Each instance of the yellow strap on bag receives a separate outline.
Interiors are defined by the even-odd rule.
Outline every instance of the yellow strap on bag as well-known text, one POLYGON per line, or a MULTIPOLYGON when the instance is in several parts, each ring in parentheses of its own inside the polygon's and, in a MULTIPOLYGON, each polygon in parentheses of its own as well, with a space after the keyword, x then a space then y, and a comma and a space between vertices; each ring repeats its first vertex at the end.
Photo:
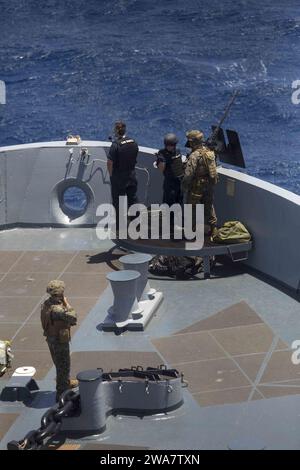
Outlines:
POLYGON ((226 221, 223 225, 216 233, 213 238, 213 242, 223 244, 243 243, 251 241, 251 236, 249 232, 245 226, 241 222, 237 221, 226 221))

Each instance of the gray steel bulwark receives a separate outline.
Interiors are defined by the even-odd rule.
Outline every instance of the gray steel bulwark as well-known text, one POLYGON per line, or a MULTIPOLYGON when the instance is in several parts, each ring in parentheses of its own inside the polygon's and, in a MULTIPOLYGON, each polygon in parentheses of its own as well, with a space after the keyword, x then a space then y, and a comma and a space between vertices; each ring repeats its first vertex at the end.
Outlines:
POLYGON ((221 177, 219 183, 216 187, 216 205, 219 225, 228 220, 239 220, 248 228, 253 237, 253 248, 249 254, 249 258, 246 264, 274 278, 295 290, 300 290, 300 252, 298 244, 300 237, 300 196, 261 180, 233 170, 221 168, 217 171, 221 177))
MULTIPOLYGON (((97 224, 96 210, 99 204, 110 202, 110 183, 106 168, 106 156, 110 143, 97 141, 84 141, 79 145, 74 147, 71 155, 72 148, 64 142, 52 142, 4 147, 0 148, 0 176, 1 180, 0 209, 0 229, 21 225, 81 227, 97 224), (59 196, 66 185, 74 184, 87 189, 88 202, 87 211, 76 218, 64 212, 59 196), (81 162, 80 153, 83 147, 88 149, 90 156, 89 162, 81 162)), ((254 240, 253 249, 247 262, 252 267, 278 280, 295 290, 300 289, 300 252, 298 245, 300 234, 300 197, 290 192, 237 171, 218 167, 220 179, 215 192, 215 201, 220 226, 225 220, 240 220, 249 228, 254 240)), ((137 173, 139 185, 139 201, 147 205, 162 202, 162 174, 153 167, 155 149, 140 147, 137 173)))
MULTIPOLYGON (((110 187, 110 179, 106 169, 107 153, 111 144, 107 142, 82 141, 79 145, 72 146, 66 145, 66 142, 52 142, 12 146, 0 148, 0 174, 3 184, 1 189, 3 201, 10 201, 5 212, 4 205, 0 205, 0 227, 24 225, 51 226, 88 226, 97 224, 96 213, 97 206, 102 203, 107 203, 111 202, 110 187), (64 212, 59 196, 69 185, 79 186, 86 189, 88 200, 88 205, 86 213, 76 218, 64 212), (90 156, 88 161, 82 161, 81 156, 81 148, 87 148, 90 156)), ((139 182, 139 190, 138 195, 140 202, 147 204, 148 192, 155 194, 157 187, 156 181, 161 180, 161 176, 156 171, 156 178, 152 178, 154 157, 151 153, 147 154, 141 149, 137 171, 139 182)), ((159 203, 162 190, 155 196, 159 203)))

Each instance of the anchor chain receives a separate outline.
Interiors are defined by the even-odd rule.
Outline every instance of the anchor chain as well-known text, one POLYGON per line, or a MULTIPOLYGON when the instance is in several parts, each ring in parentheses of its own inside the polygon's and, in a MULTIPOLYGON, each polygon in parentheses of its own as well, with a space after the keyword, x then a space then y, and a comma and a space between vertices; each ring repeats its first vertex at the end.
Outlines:
MULTIPOLYGON (((37 430, 33 430, 27 433, 23 439, 19 441, 10 441, 7 445, 7 450, 38 450, 43 448, 45 439, 55 436, 61 429, 63 417, 72 415, 80 409, 80 395, 78 391, 70 390, 66 390, 61 396, 58 402, 44 413, 41 419, 41 425, 37 430)), ((172 393, 175 388, 171 385, 172 379, 176 379, 181 378, 181 387, 187 387, 188 383, 184 378, 183 374, 181 374, 175 369, 169 369, 166 365, 162 364, 157 367, 150 367, 144 368, 140 365, 125 369, 121 369, 117 372, 111 372, 106 373, 100 368, 102 375, 102 380, 110 382, 117 381, 118 390, 120 394, 125 393, 126 383, 126 379, 136 379, 136 381, 144 380, 144 393, 149 396, 155 388, 156 384, 165 384, 166 390, 168 394, 172 393)))
POLYGON ((62 418, 79 408, 80 398, 79 392, 76 392, 72 390, 66 390, 61 396, 58 402, 52 407, 45 412, 41 419, 41 426, 36 430, 30 431, 21 441, 12 441, 8 442, 7 447, 8 450, 39 450, 43 445, 45 439, 55 435, 59 432, 62 424, 62 418))

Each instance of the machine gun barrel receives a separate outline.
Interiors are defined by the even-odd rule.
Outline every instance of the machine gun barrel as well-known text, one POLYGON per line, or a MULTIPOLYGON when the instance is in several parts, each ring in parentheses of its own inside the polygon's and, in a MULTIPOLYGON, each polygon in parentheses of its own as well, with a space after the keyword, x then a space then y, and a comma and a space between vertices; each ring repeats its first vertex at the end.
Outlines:
POLYGON ((208 144, 213 144, 214 139, 217 137, 219 130, 227 117, 231 108, 239 93, 239 90, 236 90, 230 100, 218 124, 214 129, 211 135, 207 141, 208 144))
POLYGON ((218 129, 220 128, 227 117, 231 108, 239 93, 239 90, 236 90, 230 100, 230 101, 227 106, 222 117, 217 126, 217 130, 218 129))

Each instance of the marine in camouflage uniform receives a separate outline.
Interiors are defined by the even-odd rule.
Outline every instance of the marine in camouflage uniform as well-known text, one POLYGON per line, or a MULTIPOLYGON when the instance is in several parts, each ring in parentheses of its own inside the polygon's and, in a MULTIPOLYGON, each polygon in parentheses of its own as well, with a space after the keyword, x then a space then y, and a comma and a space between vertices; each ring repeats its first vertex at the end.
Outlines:
POLYGON ((51 296, 41 305, 41 321, 45 336, 48 344, 52 359, 56 368, 56 380, 57 384, 56 388, 57 392, 56 399, 58 400, 60 396, 64 391, 77 385, 77 381, 70 380, 70 352, 69 343, 71 338, 70 331, 71 326, 76 325, 77 320, 75 311, 69 304, 67 300, 64 296, 64 292, 65 286, 63 281, 57 280, 52 280, 47 287, 47 293, 51 296))
MULTIPOLYGON (((198 130, 192 130, 186 133, 187 141, 186 146, 191 148, 192 151, 186 163, 184 177, 182 183, 182 189, 186 194, 186 198, 185 202, 196 206, 196 204, 204 204, 204 210, 205 224, 210 225, 211 233, 212 237, 217 230, 217 219, 213 203, 214 186, 218 181, 217 169, 214 152, 204 145, 204 134, 198 130)), ((195 230, 195 213, 193 210, 193 230, 195 230)))

